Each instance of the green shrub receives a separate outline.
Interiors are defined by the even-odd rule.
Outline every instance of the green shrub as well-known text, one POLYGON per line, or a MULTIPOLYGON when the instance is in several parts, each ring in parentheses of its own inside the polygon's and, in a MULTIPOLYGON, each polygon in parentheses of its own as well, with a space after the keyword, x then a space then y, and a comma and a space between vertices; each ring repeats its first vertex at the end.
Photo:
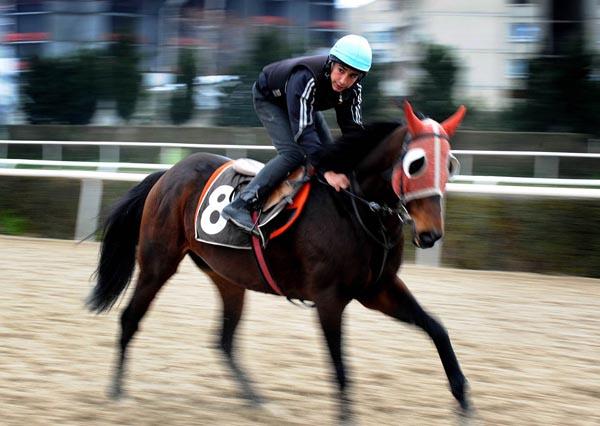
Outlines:
POLYGON ((454 87, 459 69, 458 61, 453 52, 449 47, 443 45, 433 44, 427 44, 423 46, 425 54, 419 64, 422 72, 422 75, 413 89, 413 95, 411 98, 416 108, 427 116, 441 122, 455 112, 456 106, 453 97, 454 87))
POLYGON ((188 89, 180 89, 172 93, 169 112, 172 123, 177 125, 182 124, 190 120, 193 114, 194 106, 193 96, 188 89))
POLYGON ((97 56, 92 50, 61 58, 32 58, 30 70, 22 74, 23 109, 29 122, 33 124, 48 123, 73 124, 89 124, 95 112, 98 97, 97 82, 98 77, 97 56))
POLYGON ((263 67, 273 62, 292 57, 298 52, 293 45, 285 42, 283 35, 277 30, 270 29, 257 33, 250 50, 231 73, 240 76, 240 84, 229 89, 223 105, 220 109, 217 118, 217 124, 221 126, 258 127, 262 125, 256 116, 253 107, 251 89, 263 67))
POLYGON ((0 234, 15 235, 22 235, 26 233, 28 228, 28 221, 25 219, 17 215, 13 211, 9 210, 0 210, 0 234))
POLYGON ((597 123, 597 118, 600 113, 600 82, 591 78, 593 70, 594 55, 585 50, 584 43, 581 41, 570 43, 565 47, 565 55, 548 55, 543 52, 529 61, 529 69, 521 99, 516 101, 510 113, 507 113, 508 119, 514 123, 514 130, 523 131, 553 131, 595 134, 600 135, 600 128, 597 123))
POLYGON ((460 268, 554 273, 600 277, 600 261, 597 256, 600 251, 600 228, 594 225, 600 215, 600 202, 592 200, 537 199, 514 197, 507 198, 481 197, 469 197, 450 194, 446 209, 446 234, 443 244, 442 260, 445 265, 460 268))
POLYGON ((173 124, 181 124, 190 120, 193 116, 195 107, 194 98, 194 79, 197 72, 196 59, 192 51, 188 49, 185 49, 180 52, 178 62, 178 72, 176 82, 184 87, 178 90, 174 91, 171 97, 170 110, 170 117, 173 124))
POLYGON ((118 114, 124 121, 129 121, 135 111, 137 102, 140 92, 142 80, 142 75, 138 67, 140 58, 136 51, 132 40, 128 37, 122 35, 117 42, 110 47, 110 61, 112 61, 112 91, 116 104, 118 114))

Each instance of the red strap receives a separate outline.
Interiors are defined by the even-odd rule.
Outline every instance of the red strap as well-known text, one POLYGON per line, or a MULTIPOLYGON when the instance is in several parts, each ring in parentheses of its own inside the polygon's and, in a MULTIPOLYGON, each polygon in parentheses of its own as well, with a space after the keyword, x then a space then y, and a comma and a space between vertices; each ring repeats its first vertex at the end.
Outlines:
MULTIPOLYGON (((264 252, 259 237, 253 233, 251 238, 252 244, 257 261, 260 269, 265 280, 272 289, 278 294, 282 296, 284 295, 280 289, 270 273, 266 260, 264 256, 264 252)), ((252 220, 257 224, 258 214, 256 211, 252 213, 252 220)))
POLYGON ((305 182, 293 199, 293 202, 286 207, 288 209, 294 209, 295 211, 292 216, 285 225, 275 231, 269 235, 269 240, 273 239, 282 234, 290 228, 299 217, 301 212, 302 212, 308 198, 310 192, 311 186, 311 182, 305 182))

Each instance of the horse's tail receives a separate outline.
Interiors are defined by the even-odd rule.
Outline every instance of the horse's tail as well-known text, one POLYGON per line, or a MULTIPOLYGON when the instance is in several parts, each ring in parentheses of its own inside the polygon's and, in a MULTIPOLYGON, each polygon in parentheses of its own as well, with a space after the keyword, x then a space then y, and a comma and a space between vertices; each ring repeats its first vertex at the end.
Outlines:
POLYGON ((94 312, 99 313, 109 310, 116 302, 119 296, 127 287, 131 280, 135 265, 136 246, 138 242, 141 220, 145 201, 150 191, 165 171, 159 171, 148 176, 140 183, 128 191, 126 195, 114 205, 102 228, 103 241, 101 245, 101 252, 98 267, 94 274, 97 278, 97 282, 86 302, 89 309, 94 312))

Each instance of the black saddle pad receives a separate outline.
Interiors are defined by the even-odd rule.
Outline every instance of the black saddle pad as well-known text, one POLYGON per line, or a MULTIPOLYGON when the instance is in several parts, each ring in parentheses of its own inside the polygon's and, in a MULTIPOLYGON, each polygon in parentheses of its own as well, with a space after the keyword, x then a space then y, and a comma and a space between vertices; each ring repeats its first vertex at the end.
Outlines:
POLYGON ((249 234, 244 232, 221 216, 221 211, 232 199, 235 191, 239 189, 250 181, 252 177, 237 173, 233 168, 232 161, 216 171, 209 181, 199 200, 195 220, 195 236, 196 240, 207 243, 241 249, 251 249, 251 243, 249 234))
MULTIPOLYGON (((226 205, 234 198, 235 194, 245 187, 253 177, 236 172, 233 161, 225 164, 215 171, 207 183, 197 205, 195 219, 195 239, 205 243, 241 249, 251 249, 250 235, 222 217, 221 212, 226 205)), ((282 191, 278 194, 281 198, 276 201, 260 214, 257 229, 264 247, 266 243, 266 235, 270 235, 265 228, 277 217, 284 211, 286 207, 294 201, 294 197, 306 180, 302 179, 291 183, 287 182, 289 186, 286 191, 282 191)))

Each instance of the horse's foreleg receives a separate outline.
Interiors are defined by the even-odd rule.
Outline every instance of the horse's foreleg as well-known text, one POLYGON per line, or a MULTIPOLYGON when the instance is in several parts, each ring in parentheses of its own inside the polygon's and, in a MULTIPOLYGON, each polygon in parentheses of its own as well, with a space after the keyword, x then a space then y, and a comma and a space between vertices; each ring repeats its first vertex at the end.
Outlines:
MULTIPOLYGON (((127 348, 131 340, 139 328, 139 324, 159 290, 168 279, 175 273, 181 258, 168 258, 167 256, 150 259, 146 255, 140 262, 140 271, 136 287, 133 295, 128 305, 121 315, 121 335, 119 341, 119 352, 117 358, 117 362, 110 391, 110 396, 116 399, 120 398, 123 393, 123 379, 125 371, 127 348)), ((147 249, 146 253, 153 252, 147 249)))
POLYGON ((334 367, 339 389, 340 415, 340 420, 344 423, 352 421, 352 403, 348 391, 349 384, 343 360, 342 345, 342 314, 348 302, 339 300, 336 296, 316 298, 315 302, 320 322, 334 367))
POLYGON ((231 370, 240 387, 244 397, 254 405, 262 405, 263 399, 256 391, 247 376, 238 364, 234 354, 234 337, 237 326, 241 318, 244 304, 245 288, 240 287, 235 285, 213 273, 209 273, 209 275, 216 285, 222 298, 223 308, 222 326, 218 346, 223 353, 228 366, 231 370))
POLYGON ((381 287, 376 291, 357 299, 368 308, 378 310, 392 317, 408 323, 414 324, 422 329, 429 335, 436 347, 449 382, 452 394, 457 400, 464 411, 469 410, 469 403, 467 395, 467 381, 460 367, 447 332, 443 326, 423 309, 400 279, 397 277, 388 284, 381 287))

